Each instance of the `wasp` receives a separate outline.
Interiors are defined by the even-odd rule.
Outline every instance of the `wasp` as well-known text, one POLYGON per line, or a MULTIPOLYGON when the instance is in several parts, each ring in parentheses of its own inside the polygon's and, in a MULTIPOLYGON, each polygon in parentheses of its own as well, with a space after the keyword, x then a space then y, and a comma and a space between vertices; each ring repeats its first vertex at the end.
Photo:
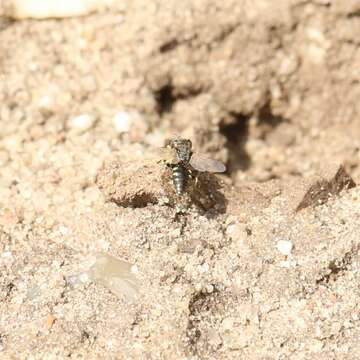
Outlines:
POLYGON ((199 172, 222 173, 227 169, 224 164, 216 160, 209 157, 205 154, 193 152, 192 147, 192 142, 188 139, 177 137, 176 138, 165 141, 165 147, 159 149, 163 160, 172 172, 172 179, 175 191, 178 196, 182 195, 186 189, 189 180, 194 170, 199 172))

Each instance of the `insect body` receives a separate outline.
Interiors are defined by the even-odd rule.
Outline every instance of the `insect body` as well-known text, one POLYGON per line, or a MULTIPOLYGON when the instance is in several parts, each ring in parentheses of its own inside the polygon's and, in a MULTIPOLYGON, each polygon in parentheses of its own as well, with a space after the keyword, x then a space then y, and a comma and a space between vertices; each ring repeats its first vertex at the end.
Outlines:
POLYGON ((181 195, 183 192, 185 188, 187 180, 188 175, 187 170, 182 164, 178 164, 176 165, 172 165, 172 178, 175 189, 175 191, 177 195, 181 195))
POLYGON ((186 187, 188 181, 192 173, 192 169, 201 172, 223 172, 226 170, 225 165, 218 161, 210 158, 204 154, 194 153, 192 150, 192 144, 189 139, 176 138, 166 142, 166 146, 163 151, 167 153, 166 160, 167 165, 172 169, 172 178, 175 189, 176 195, 182 195, 186 187))

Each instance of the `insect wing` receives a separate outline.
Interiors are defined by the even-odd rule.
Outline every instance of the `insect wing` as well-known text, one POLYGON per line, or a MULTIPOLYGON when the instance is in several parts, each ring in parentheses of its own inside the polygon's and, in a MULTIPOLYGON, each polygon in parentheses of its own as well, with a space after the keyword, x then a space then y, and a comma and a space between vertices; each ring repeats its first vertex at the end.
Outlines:
POLYGON ((216 160, 211 158, 204 154, 196 153, 194 153, 191 158, 190 160, 190 164, 194 169, 199 171, 202 172, 212 172, 216 173, 216 172, 220 173, 225 171, 226 169, 225 165, 219 161, 216 160))

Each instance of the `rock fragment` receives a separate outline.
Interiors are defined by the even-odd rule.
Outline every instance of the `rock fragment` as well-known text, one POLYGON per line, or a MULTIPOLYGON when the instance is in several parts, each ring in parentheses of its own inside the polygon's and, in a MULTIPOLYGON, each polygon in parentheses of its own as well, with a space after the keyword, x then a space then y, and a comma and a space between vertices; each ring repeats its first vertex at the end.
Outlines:
POLYGON ((120 297, 124 295, 130 300, 134 300, 138 293, 140 284, 139 281, 135 275, 132 264, 104 253, 97 254, 95 263, 88 272, 90 280, 95 282, 104 286, 117 296, 120 297))
POLYGON ((316 206, 321 205, 325 203, 330 199, 335 196, 339 195, 342 190, 352 188, 356 186, 355 182, 347 172, 343 166, 335 167, 330 168, 312 181, 302 199, 296 207, 296 211, 306 208, 310 206, 316 206))

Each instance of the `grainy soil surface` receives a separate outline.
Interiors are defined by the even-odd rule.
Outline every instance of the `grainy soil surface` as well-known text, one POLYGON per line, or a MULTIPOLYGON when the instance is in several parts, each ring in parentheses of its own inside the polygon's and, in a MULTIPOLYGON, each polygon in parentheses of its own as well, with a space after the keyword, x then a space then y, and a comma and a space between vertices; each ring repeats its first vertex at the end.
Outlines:
POLYGON ((360 189, 356 185, 360 180, 360 2, 355 0, 239 0, 119 1, 106 10, 76 18, 14 21, 0 16, 0 359, 293 359, 359 359, 360 349, 360 189), (227 172, 221 175, 205 174, 189 181, 188 191, 180 198, 174 194, 169 167, 147 155, 175 133, 192 140, 194 148, 227 164, 227 172), (101 253, 128 262, 111 272, 112 279, 96 278, 108 270, 89 270, 101 253))

